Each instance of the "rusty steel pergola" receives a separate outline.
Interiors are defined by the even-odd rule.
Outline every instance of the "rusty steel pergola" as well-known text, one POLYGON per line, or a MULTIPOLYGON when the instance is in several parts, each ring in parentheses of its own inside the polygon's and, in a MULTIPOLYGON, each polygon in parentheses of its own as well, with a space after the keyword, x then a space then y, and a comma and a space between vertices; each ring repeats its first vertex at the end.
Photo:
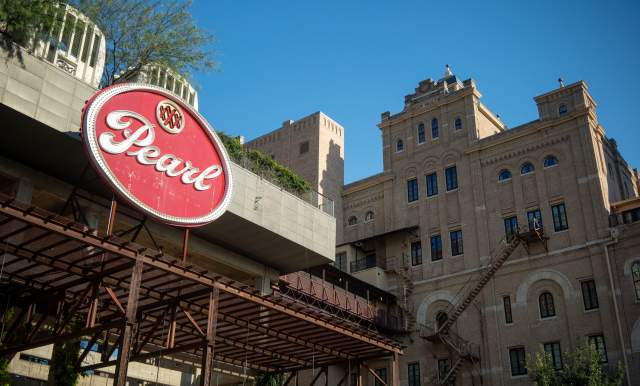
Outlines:
POLYGON ((397 342, 305 303, 282 296, 264 296, 252 287, 206 271, 165 254, 110 236, 39 208, 22 204, 2 195, 0 199, 0 249, 2 264, 2 290, 8 301, 17 311, 9 324, 3 308, 5 340, 0 347, 0 355, 11 355, 31 348, 87 337, 88 343, 75 366, 81 372, 115 365, 114 385, 125 385, 128 363, 164 356, 180 358, 200 363, 202 371, 200 385, 210 385, 214 362, 263 373, 290 373, 289 382, 299 370, 316 368, 320 370, 313 382, 332 364, 352 362, 371 370, 361 361, 389 356, 392 360, 391 385, 399 385, 398 357, 403 351, 397 342), (99 342, 101 346, 100 361, 83 365, 92 347, 99 342), (27 328, 23 335, 14 332, 27 328), (159 328, 167 321, 168 329, 159 328))

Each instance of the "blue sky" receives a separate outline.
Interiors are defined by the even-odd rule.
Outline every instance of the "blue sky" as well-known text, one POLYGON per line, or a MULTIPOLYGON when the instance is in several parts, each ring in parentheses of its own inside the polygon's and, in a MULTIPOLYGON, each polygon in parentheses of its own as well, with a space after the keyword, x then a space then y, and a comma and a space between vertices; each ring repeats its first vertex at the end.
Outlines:
POLYGON ((194 0, 193 11, 199 25, 213 33, 217 40, 213 46, 221 70, 205 74, 195 74, 195 82, 200 88, 200 109, 217 130, 252 138, 277 128, 287 119, 298 119, 320 109, 345 127, 345 181, 350 182, 382 171, 382 159, 379 128, 380 113, 388 110, 394 113, 402 110, 404 96, 412 92, 421 79, 441 77, 447 63, 461 79, 475 78, 485 104, 498 113, 510 128, 537 118, 533 97, 557 87, 557 77, 562 76, 567 84, 581 79, 586 81, 598 105, 598 117, 607 134, 617 139, 623 154, 632 166, 640 167, 639 115, 640 93, 635 90, 640 68, 640 1, 510 1, 496 2, 474 1, 282 1, 194 0))

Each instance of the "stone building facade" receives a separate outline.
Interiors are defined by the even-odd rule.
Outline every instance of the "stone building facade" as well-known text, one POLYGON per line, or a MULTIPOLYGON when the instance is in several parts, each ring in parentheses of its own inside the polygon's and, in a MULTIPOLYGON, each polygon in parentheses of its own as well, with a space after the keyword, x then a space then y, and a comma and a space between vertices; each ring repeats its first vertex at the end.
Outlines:
MULTIPOLYGON (((334 120, 322 112, 317 112, 295 121, 289 120, 283 122, 282 127, 254 139, 246 143, 247 147, 258 150, 273 157, 275 161, 293 170, 310 184, 312 189, 334 202, 323 201, 322 196, 317 199, 319 206, 326 205, 333 205, 337 224, 341 224, 342 214, 342 203, 341 194, 344 183, 344 128, 334 120)), ((342 227, 338 226, 336 230, 336 236, 339 244, 342 240, 342 227)))
MULTIPOLYGON (((619 362, 627 366, 625 376, 633 385, 640 382, 640 251, 638 214, 640 185, 637 172, 624 161, 613 139, 607 138, 596 114, 596 104, 584 81, 566 85, 534 98, 539 113, 538 119, 510 129, 483 103, 474 79, 461 81, 448 67, 444 77, 436 81, 429 79, 420 82, 414 93, 406 96, 404 109, 397 114, 383 113, 379 127, 382 136, 384 171, 342 187, 342 210, 335 265, 362 280, 397 294, 403 313, 400 317, 408 347, 401 366, 401 384, 410 386, 438 384, 451 381, 457 384, 531 385, 524 362, 540 350, 548 350, 560 366, 563 351, 572 351, 584 340, 599 348, 612 370, 619 362), (518 247, 490 278, 449 330, 457 344, 449 345, 434 338, 438 323, 446 320, 465 299, 513 234, 531 229, 542 230, 542 239, 518 247), (451 347, 465 347, 464 356, 451 347)), ((299 148, 279 142, 271 150, 277 159, 299 148)), ((307 178, 306 167, 290 162, 290 167, 307 178)), ((387 365, 383 362, 368 365, 383 372, 387 365)), ((367 373, 364 384, 374 385, 374 378, 367 373)), ((328 169, 342 177, 343 169, 328 169)), ((273 132, 251 143, 272 137, 273 132)))

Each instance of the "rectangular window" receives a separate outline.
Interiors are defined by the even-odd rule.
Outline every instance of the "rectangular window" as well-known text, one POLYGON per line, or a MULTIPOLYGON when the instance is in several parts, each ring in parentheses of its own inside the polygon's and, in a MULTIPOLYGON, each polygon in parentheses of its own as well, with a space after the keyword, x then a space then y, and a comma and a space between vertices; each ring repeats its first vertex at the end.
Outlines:
POLYGON ((408 386, 421 386, 420 371, 419 364, 418 362, 408 363, 408 386))
POLYGON ((533 209, 535 210, 528 211, 527 214, 528 227, 530 231, 534 231, 533 230, 542 228, 542 220, 541 213, 540 209, 533 209))
POLYGON ((456 166, 452 166, 445 169, 446 184, 447 190, 448 191, 453 190, 458 188, 457 171, 456 166))
POLYGON ((437 178, 437 174, 435 172, 426 176, 427 193, 427 197, 429 197, 434 196, 438 194, 437 178))
POLYGON ((439 129, 437 125, 432 127, 432 139, 435 139, 439 138, 439 129))
POLYGON ((78 20, 76 24, 74 33, 73 42, 71 49, 71 53, 74 57, 78 57, 79 54, 83 36, 85 28, 85 24, 82 20, 78 20))
POLYGON ((305 142, 300 143, 299 154, 304 154, 308 152, 309 150, 309 141, 305 141, 305 142))
POLYGON ((509 324, 513 323, 512 311, 511 306, 510 296, 504 296, 503 298, 503 302, 505 319, 505 323, 509 324))
POLYGON ((595 282, 594 280, 587 280, 581 282, 583 301, 585 310, 590 310, 599 308, 599 304, 595 282))
POLYGON ((552 212, 554 225, 554 229, 556 232, 568 229, 568 224, 567 220, 565 204, 563 203, 551 206, 552 212))
POLYGON ((450 361, 447 357, 443 359, 438 359, 438 380, 443 381, 450 370, 450 361))
POLYGON ((343 253, 338 253, 335 257, 335 259, 334 266, 342 271, 346 272, 347 270, 347 257, 345 252, 341 252, 343 253))
POLYGON ((545 343, 544 346, 545 353, 551 357, 552 363, 555 370, 561 370, 563 366, 561 349, 560 346, 560 342, 552 342, 548 343, 545 343))
POLYGON ((526 364, 525 351, 524 347, 516 347, 509 350, 511 373, 512 376, 526 375, 527 373, 526 364))
POLYGON ((461 230, 458 230, 450 232, 451 250, 452 255, 454 256, 463 254, 463 245, 462 232, 461 230))
POLYGON ((408 202, 413 202, 418 200, 419 198, 418 182, 416 178, 407 181, 407 194, 408 202))
POLYGON ((422 264, 422 252, 421 241, 411 242, 411 258, 412 266, 414 266, 422 264))
MULTIPOLYGON (((383 380, 386 385, 387 381, 387 369, 385 368, 379 368, 374 370, 376 374, 379 377, 383 380)), ((383 383, 378 380, 379 379, 375 378, 374 385, 375 386, 383 386, 383 383)))
POLYGON ((511 241, 515 236, 517 232, 518 228, 517 218, 516 216, 512 216, 504 219, 504 224, 505 234, 508 241, 511 241))
POLYGON ((418 143, 421 144, 425 142, 425 130, 423 125, 421 123, 418 128, 418 143))
POLYGON ((67 13, 63 28, 62 38, 60 44, 60 49, 64 51, 68 51, 70 47, 73 30, 76 21, 76 17, 69 13, 67 13))
POLYGON ((441 236, 439 235, 434 235, 430 237, 431 253, 431 260, 433 261, 437 261, 442 259, 442 243, 441 236))
POLYGON ((588 336, 589 345, 599 353, 600 357, 601 363, 605 363, 608 362, 607 353, 606 347, 603 335, 599 334, 599 335, 588 336))
POLYGON ((91 67, 95 67, 97 60, 99 48, 100 40, 100 35, 96 34, 94 36, 93 46, 91 52, 90 65, 91 67))

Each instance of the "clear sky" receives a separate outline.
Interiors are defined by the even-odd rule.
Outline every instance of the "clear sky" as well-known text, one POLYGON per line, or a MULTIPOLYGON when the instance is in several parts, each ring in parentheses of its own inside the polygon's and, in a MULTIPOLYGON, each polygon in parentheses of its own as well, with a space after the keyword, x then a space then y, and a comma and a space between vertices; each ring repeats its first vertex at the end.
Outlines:
POLYGON ((194 75, 200 90, 200 110, 216 129, 250 139, 277 128, 287 119, 298 119, 320 109, 345 127, 345 181, 350 182, 382 171, 381 139, 377 124, 383 111, 400 112, 405 95, 412 92, 421 79, 443 77, 445 63, 462 79, 474 78, 486 104, 511 128, 537 118, 533 97, 556 88, 559 75, 567 84, 583 79, 598 104, 598 117, 608 136, 616 138, 625 157, 633 167, 640 167, 640 94, 638 85, 640 64, 640 1, 469 1, 354 1, 350 0, 284 1, 194 0, 193 10, 199 25, 211 31, 218 38, 214 46, 220 66, 220 71, 194 75))

